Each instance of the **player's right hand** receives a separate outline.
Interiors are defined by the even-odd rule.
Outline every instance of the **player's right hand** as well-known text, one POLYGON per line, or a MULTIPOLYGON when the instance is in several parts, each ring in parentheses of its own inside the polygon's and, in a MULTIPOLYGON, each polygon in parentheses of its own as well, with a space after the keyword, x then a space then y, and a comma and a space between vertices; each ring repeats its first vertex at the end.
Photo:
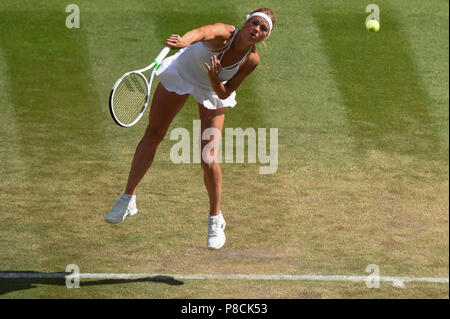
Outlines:
POLYGON ((165 45, 171 48, 172 49, 180 49, 185 47, 188 45, 180 35, 173 34, 175 35, 172 35, 166 40, 165 45))

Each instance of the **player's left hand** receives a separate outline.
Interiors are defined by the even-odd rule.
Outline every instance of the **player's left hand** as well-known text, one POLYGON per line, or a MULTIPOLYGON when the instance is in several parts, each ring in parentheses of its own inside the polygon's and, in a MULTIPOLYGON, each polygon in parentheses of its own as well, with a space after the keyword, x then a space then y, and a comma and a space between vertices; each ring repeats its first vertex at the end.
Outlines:
POLYGON ((219 77, 219 73, 221 72, 222 68, 221 63, 215 54, 210 58, 211 64, 212 65, 208 65, 206 62, 205 65, 206 69, 207 67, 208 72, 208 76, 213 80, 217 80, 219 77))

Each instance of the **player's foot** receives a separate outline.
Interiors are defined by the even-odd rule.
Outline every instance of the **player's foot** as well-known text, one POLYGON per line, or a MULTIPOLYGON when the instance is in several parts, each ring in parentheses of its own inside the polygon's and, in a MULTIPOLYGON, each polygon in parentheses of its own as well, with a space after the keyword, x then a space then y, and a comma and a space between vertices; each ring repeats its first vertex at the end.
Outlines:
POLYGON ((131 195, 123 194, 115 204, 115 207, 105 216, 105 221, 111 223, 119 223, 123 221, 128 215, 132 216, 138 213, 136 206, 136 195, 131 195))
POLYGON ((207 244, 207 248, 212 249, 220 249, 225 243, 226 239, 224 231, 226 223, 221 212, 218 216, 209 216, 208 221, 208 231, 207 244))

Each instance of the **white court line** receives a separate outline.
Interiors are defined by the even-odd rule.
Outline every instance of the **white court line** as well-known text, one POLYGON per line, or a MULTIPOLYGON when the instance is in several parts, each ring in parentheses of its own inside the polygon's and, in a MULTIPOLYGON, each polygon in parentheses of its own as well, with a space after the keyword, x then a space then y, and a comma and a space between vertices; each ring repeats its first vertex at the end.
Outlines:
MULTIPOLYGON (((79 276, 80 279, 142 279, 146 278, 158 280, 170 279, 191 280, 280 280, 303 281, 341 281, 364 282, 368 280, 368 276, 329 275, 293 275, 281 274, 267 275, 245 274, 231 274, 227 275, 211 274, 189 274, 185 275, 179 274, 131 273, 61 273, 18 272, 0 272, 0 279, 56 278, 66 278, 66 276, 79 276)), ((408 282, 449 283, 449 278, 441 277, 403 277, 381 276, 378 278, 380 282, 391 282, 395 284, 408 282)), ((373 274, 369 280, 374 280, 373 274)))

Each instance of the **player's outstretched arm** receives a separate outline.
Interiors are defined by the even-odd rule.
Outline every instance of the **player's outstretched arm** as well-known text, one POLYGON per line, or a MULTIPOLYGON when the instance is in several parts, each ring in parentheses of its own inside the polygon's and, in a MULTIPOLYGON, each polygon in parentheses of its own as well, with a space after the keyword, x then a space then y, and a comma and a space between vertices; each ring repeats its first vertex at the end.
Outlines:
POLYGON ((219 23, 215 23, 217 24, 208 25, 192 30, 188 32, 182 36, 175 34, 172 35, 166 40, 165 45, 166 45, 173 49, 180 49, 185 47, 191 44, 199 41, 212 42, 217 42, 219 47, 222 42, 228 40, 232 35, 235 29, 230 25, 219 23))

